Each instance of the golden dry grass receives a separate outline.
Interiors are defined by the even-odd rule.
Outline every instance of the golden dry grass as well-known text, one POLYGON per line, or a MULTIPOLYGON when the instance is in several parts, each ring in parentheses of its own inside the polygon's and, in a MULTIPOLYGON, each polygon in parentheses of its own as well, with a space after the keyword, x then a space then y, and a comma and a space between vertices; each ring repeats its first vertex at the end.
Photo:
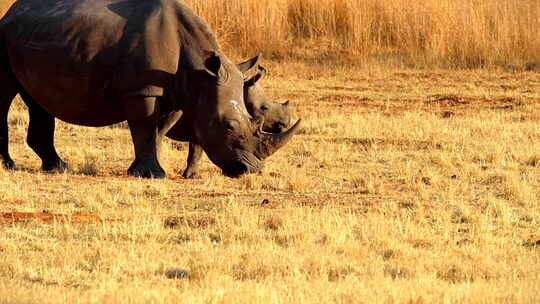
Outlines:
POLYGON ((278 58, 294 56, 300 58, 315 58, 322 60, 337 58, 344 60, 390 62, 395 65, 408 65, 456 67, 474 67, 511 64, 539 64, 540 44, 536 30, 540 25, 540 2, 533 0, 517 1, 437 0, 417 1, 395 0, 375 0, 361 1, 339 0, 280 0, 268 2, 239 0, 223 2, 216 0, 209 1, 187 0, 219 33, 226 45, 235 50, 241 50, 245 55, 256 48, 278 58))
MULTIPOLYGON (((322 10, 311 1, 280 0, 271 2, 235 1, 217 2, 191 0, 191 4, 211 22, 228 52, 252 54, 256 48, 281 60, 263 62, 270 72, 263 84, 271 96, 293 100, 295 116, 304 118, 303 131, 289 145, 268 160, 265 172, 236 179, 225 178, 207 159, 201 166, 202 179, 184 180, 179 176, 185 165, 186 145, 169 141, 165 144, 163 164, 169 175, 167 180, 154 181, 129 178, 124 174, 132 158, 130 134, 122 127, 88 128, 58 123, 56 139, 59 153, 73 166, 67 174, 42 174, 38 158, 24 143, 28 119, 23 104, 17 100, 10 113, 11 152, 20 169, 12 172, 0 169, 0 211, 46 212, 67 214, 88 213, 119 221, 92 224, 63 222, 48 224, 33 220, 0 225, 0 298, 2 303, 128 302, 245 303, 397 302, 402 303, 537 303, 540 283, 540 134, 540 75, 524 64, 538 62, 538 3, 534 1, 423 1, 424 7, 412 1, 319 1, 322 10), (359 66, 323 63, 334 54, 345 54, 362 63, 373 59, 399 66, 403 64, 460 67, 503 65, 501 70, 428 70, 384 67, 378 64, 359 66)), ((0 11, 8 2, 0 0, 0 11)))
POLYGON ((0 3, 0 15, 2 15, 3 16, 7 11, 11 5, 11 4, 15 2, 16 1, 8 0, 2 0, 0 3))
MULTIPOLYGON (((537 69, 540 65, 540 40, 537 32, 540 27, 540 1, 534 0, 509 1, 505 0, 429 0, 421 1, 399 0, 368 0, 364 1, 342 0, 280 0, 268 1, 246 0, 185 0, 192 7, 212 25, 227 51, 247 56, 260 52, 271 58, 297 58, 324 61, 332 60, 382 63, 397 66, 482 67, 511 65, 537 69)), ((0 13, 6 10, 12 0, 1 0, 0 13)))
POLYGON ((263 173, 230 180, 206 160, 202 165, 202 179, 186 180, 179 177, 187 153, 185 144, 166 142, 163 163, 170 177, 163 181, 139 180, 124 176, 132 156, 128 130, 114 127, 88 128, 59 123, 56 137, 59 152, 73 167, 72 172, 64 174, 40 174, 38 159, 24 143, 27 115, 19 101, 10 112, 12 154, 20 169, 11 173, 0 169, 0 210, 63 213, 89 213, 120 221, 94 224, 67 223, 45 224, 35 221, 0 225, 0 297, 4 303, 113 302, 259 303, 383 302, 424 303, 534 303, 539 301, 540 271, 540 194, 539 75, 533 72, 354 69, 339 65, 329 69, 296 62, 265 62, 270 72, 264 83, 271 96, 293 99, 295 116, 304 118, 303 131, 288 146, 269 159, 263 173))

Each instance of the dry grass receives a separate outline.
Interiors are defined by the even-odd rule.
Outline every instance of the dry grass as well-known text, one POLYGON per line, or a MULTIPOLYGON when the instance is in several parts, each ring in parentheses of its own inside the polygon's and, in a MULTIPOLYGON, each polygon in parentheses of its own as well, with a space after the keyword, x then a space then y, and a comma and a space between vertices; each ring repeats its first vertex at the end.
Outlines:
POLYGON ((63 213, 89 213, 120 221, 94 224, 25 222, 0 225, 0 297, 4 303, 109 302, 136 302, 237 303, 278 302, 282 303, 361 302, 451 303, 538 302, 540 281, 540 192, 539 75, 531 72, 439 71, 369 69, 356 71, 338 65, 332 70, 300 63, 267 63, 270 73, 264 84, 272 96, 293 99, 295 114, 305 119, 303 131, 292 143, 270 159, 263 173, 234 180, 223 177, 206 159, 202 165, 202 179, 186 180, 179 177, 187 152, 184 145, 166 143, 163 162, 170 176, 164 181, 138 180, 124 176, 132 156, 129 135, 124 128, 85 128, 59 123, 57 135, 58 152, 75 168, 70 174, 40 174, 38 160, 24 143, 27 119, 24 107, 18 101, 10 113, 12 154, 20 169, 12 173, 0 169, 0 210, 63 213))
MULTIPOLYGON (((192 7, 213 26, 227 51, 246 56, 259 52, 274 58, 287 58, 291 57, 321 61, 333 59, 360 62, 376 62, 398 66, 477 67, 504 66, 508 65, 536 69, 540 66, 540 42, 537 31, 540 26, 540 1, 534 0, 509 1, 505 0, 434 0, 418 1, 396 0, 371 0, 363 1, 341 0, 281 0, 267 1, 245 0, 185 0, 192 7)), ((4 11, 11 0, 2 0, 0 12, 4 11)))
POLYGON ((278 58, 315 58, 321 61, 335 58, 365 62, 384 62, 393 65, 403 65, 453 67, 486 67, 496 65, 515 65, 535 67, 540 63, 540 44, 536 30, 540 25, 540 2, 533 0, 520 1, 430 0, 426 1, 380 0, 359 1, 341 0, 281 0, 268 2, 237 0, 224 2, 216 0, 209 1, 189 0, 190 4, 216 29, 227 48, 245 55, 261 49, 266 55, 278 58))
POLYGON ((233 179, 224 178, 207 159, 201 166, 201 179, 185 180, 180 177, 187 153, 186 144, 167 142, 163 148, 163 164, 168 173, 168 180, 138 180, 124 175, 132 158, 130 137, 125 127, 85 128, 58 122, 56 139, 59 152, 71 165, 73 171, 63 174, 44 174, 39 171, 40 162, 24 142, 28 119, 22 102, 16 101, 9 116, 12 155, 20 169, 12 172, 0 169, 0 211, 46 212, 67 214, 88 213, 116 221, 92 224, 63 222, 46 224, 33 220, 0 225, 0 303, 130 302, 241 303, 275 302, 280 303, 390 303, 537 303, 540 283, 540 133, 540 76, 524 63, 538 62, 539 46, 537 35, 539 5, 537 1, 423 1, 424 7, 412 1, 319 1, 319 9, 311 1, 191 1, 188 1, 212 23, 225 47, 240 54, 259 49, 274 57, 299 59, 264 62, 270 72, 263 84, 271 96, 294 101, 295 116, 304 118, 303 131, 286 147, 268 160, 264 173, 233 179), (461 67, 502 65, 506 68, 488 71, 387 69, 381 65, 365 65, 361 70, 346 65, 312 64, 310 58, 321 60, 341 53, 361 62, 378 60, 402 64, 461 67))
POLYGON ((387 0, 352 1, 348 0, 280 0, 267 2, 239 0, 227 1, 190 0, 185 1, 197 10, 221 34, 220 38, 227 48, 245 55, 261 49, 266 55, 278 58, 289 57, 306 58, 351 60, 365 62, 375 61, 401 65, 457 67, 484 67, 496 65, 525 65, 536 68, 540 63, 540 43, 536 29, 540 27, 540 2, 533 0, 517 1, 435 0, 421 1, 387 0))
POLYGON ((2 15, 3 16, 7 11, 11 5, 11 4, 15 2, 16 1, 10 0, 2 0, 0 3, 0 15, 2 15))

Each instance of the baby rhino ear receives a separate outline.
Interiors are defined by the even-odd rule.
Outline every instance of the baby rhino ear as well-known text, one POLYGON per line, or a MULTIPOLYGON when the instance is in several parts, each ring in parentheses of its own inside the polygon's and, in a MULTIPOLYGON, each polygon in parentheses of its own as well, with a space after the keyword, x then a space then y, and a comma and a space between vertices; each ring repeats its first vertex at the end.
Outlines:
POLYGON ((222 65, 221 60, 218 54, 214 51, 205 51, 204 56, 205 56, 204 61, 205 72, 215 77, 218 77, 222 65))
POLYGON ((264 67, 260 66, 259 65, 257 73, 252 77, 246 80, 245 83, 246 86, 252 86, 254 85, 266 75, 266 70, 264 67))
POLYGON ((244 62, 237 64, 237 68, 244 74, 248 73, 248 72, 256 66, 258 62, 262 57, 260 54, 244 62))

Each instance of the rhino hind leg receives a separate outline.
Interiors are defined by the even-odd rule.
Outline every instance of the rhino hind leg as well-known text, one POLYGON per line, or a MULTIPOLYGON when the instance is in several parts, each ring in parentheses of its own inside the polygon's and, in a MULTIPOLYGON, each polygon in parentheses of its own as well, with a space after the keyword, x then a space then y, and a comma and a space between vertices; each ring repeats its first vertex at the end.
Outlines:
POLYGON ((55 118, 43 109, 28 93, 21 91, 21 96, 28 108, 29 112, 29 124, 27 134, 27 145, 39 156, 42 161, 42 170, 48 172, 64 172, 68 169, 68 165, 60 158, 54 146, 55 118))
POLYGON ((190 142, 189 145, 189 149, 187 161, 187 166, 182 175, 185 178, 189 179, 197 177, 198 173, 198 168, 199 164, 202 154, 203 150, 201 146, 197 144, 190 142))
POLYGON ((135 159, 128 170, 128 174, 132 176, 146 178, 165 178, 165 172, 159 163, 157 142, 158 140, 158 127, 159 107, 156 98, 152 97, 130 97, 125 100, 125 111, 134 146, 135 154, 135 159))
POLYGON ((17 87, 17 83, 9 69, 4 70, 5 66, 1 65, 0 68, 0 157, 1 157, 3 166, 8 169, 15 169, 15 162, 11 159, 8 148, 9 146, 8 123, 8 115, 9 109, 14 98, 18 92, 17 87))

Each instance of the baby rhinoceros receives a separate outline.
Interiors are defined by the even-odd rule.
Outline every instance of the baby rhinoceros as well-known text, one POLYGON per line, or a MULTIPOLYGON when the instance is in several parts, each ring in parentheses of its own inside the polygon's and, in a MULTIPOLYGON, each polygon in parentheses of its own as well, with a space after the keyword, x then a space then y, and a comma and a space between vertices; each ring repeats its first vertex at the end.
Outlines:
MULTIPOLYGON (((263 119, 263 131, 274 133, 283 133, 290 124, 291 120, 289 109, 289 101, 282 103, 277 102, 269 98, 262 87, 258 83, 266 74, 266 70, 259 64, 257 74, 248 79, 244 83, 244 99, 247 110, 254 119, 263 119)), ((198 167, 203 150, 199 144, 189 142, 189 152, 187 162, 187 166, 182 175, 185 178, 194 178, 198 172, 198 167)))

